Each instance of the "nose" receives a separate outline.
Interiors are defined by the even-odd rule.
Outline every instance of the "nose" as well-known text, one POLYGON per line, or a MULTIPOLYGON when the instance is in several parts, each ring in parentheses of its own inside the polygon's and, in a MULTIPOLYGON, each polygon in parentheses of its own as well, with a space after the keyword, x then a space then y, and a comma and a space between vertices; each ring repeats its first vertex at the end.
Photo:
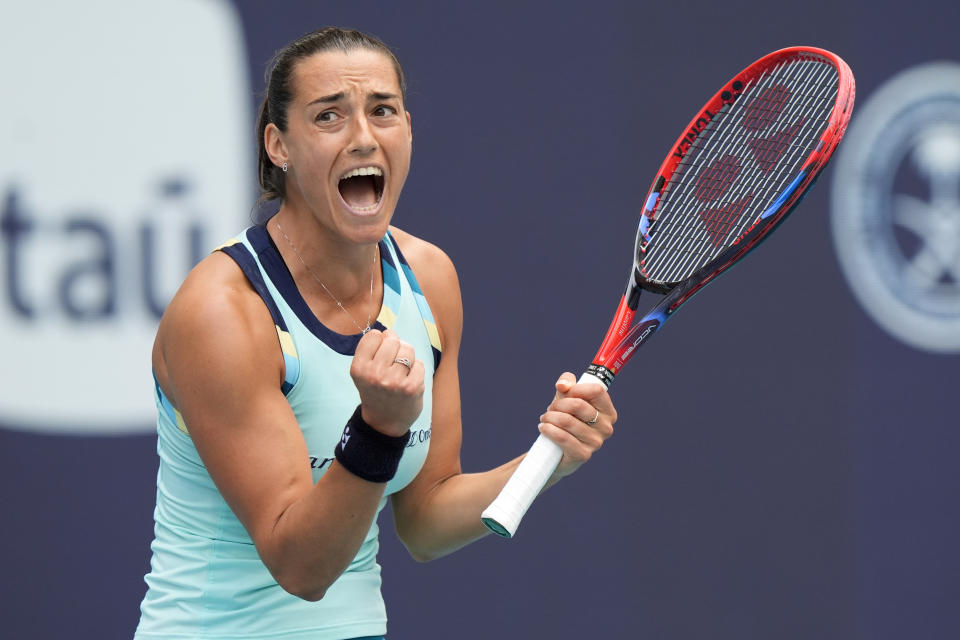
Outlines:
POLYGON ((366 117, 359 117, 354 120, 351 139, 348 150, 351 154, 360 155, 368 155, 373 152, 378 148, 377 140, 373 134, 370 123, 366 117))

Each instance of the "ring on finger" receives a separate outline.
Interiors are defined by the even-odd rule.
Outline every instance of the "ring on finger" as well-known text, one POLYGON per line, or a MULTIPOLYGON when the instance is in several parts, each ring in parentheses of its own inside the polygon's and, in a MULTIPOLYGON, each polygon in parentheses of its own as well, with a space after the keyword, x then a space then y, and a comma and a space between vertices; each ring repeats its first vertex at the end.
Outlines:
POLYGON ((413 369, 412 368, 412 362, 409 358, 403 357, 398 357, 394 359, 394 364, 400 364, 404 366, 409 370, 413 369))
POLYGON ((591 420, 585 421, 587 425, 592 425, 596 423, 598 419, 600 414, 599 410, 596 410, 596 414, 591 420))

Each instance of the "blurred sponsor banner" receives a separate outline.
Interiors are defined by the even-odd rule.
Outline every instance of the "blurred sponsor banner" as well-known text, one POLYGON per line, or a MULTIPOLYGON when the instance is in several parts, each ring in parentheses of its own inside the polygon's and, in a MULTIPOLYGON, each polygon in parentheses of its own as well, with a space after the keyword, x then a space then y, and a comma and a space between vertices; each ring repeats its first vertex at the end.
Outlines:
POLYGON ((892 77, 861 105, 839 152, 833 190, 832 225, 838 261, 854 295, 872 319, 894 337, 911 346, 937 353, 960 353, 960 65, 952 62, 936 62, 917 66, 892 77))
POLYGON ((211 249, 238 231, 249 215, 253 166, 248 78, 241 27, 233 7, 226 2, 177 0, 148 4, 113 0, 94 3, 51 2, 18 5, 16 29, 9 22, 0 49, 6 70, 0 94, 5 116, 0 123, 0 328, 0 425, 8 428, 67 433, 117 433, 152 429, 150 350, 158 318, 187 271, 211 249))

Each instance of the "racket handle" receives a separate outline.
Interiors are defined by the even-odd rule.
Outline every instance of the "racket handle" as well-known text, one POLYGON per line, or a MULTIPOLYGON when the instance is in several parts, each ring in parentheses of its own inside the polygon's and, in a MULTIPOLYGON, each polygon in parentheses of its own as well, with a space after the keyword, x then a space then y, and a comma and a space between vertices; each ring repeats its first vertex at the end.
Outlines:
MULTIPOLYGON (((537 439, 497 497, 481 514, 481 520, 491 531, 505 538, 513 538, 521 520, 561 461, 562 451, 559 446, 541 434, 537 439)), ((584 373, 578 382, 590 382, 606 386, 600 379, 589 373, 584 373)))
POLYGON ((562 457, 562 450, 554 443, 541 434, 536 440, 497 497, 481 515, 482 522, 493 532, 503 537, 510 538, 515 534, 522 518, 557 467, 562 457))

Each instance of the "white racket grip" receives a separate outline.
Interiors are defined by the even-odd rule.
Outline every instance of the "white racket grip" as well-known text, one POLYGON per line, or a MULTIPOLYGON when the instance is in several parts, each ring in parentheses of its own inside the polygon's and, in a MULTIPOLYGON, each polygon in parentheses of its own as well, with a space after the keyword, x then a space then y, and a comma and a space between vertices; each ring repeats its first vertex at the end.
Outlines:
MULTIPOLYGON (((497 497, 481 514, 481 520, 491 531, 505 538, 512 538, 516 532, 521 520, 557 467, 562 457, 562 451, 559 446, 541 434, 537 439, 497 497)), ((578 382, 591 382, 604 385, 600 379, 589 373, 584 373, 578 382)))
POLYGON ((554 443, 541 434, 537 439, 497 497, 481 515, 481 519, 488 528, 502 537, 511 538, 515 533, 524 515, 557 467, 562 457, 562 450, 554 443))

